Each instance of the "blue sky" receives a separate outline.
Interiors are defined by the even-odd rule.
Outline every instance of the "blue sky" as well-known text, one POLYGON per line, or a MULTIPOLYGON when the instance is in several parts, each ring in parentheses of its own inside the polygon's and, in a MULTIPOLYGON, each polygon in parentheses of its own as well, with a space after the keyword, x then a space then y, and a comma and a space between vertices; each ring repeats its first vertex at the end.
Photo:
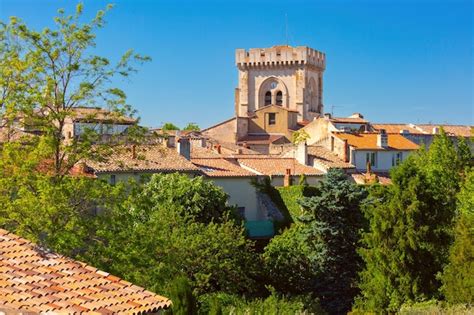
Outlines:
MULTIPOLYGON (((96 53, 115 59, 129 48, 152 57, 153 61, 147 64, 129 81, 121 81, 117 84, 127 92, 130 103, 138 110, 143 124, 147 126, 159 126, 164 122, 170 121, 182 126, 192 121, 204 127, 233 116, 234 89, 237 84, 237 73, 234 63, 234 49, 239 48, 267 47, 285 43, 285 15, 287 15, 290 46, 306 45, 326 53, 327 65, 325 75, 324 97, 325 111, 330 112, 333 105, 335 116, 345 116, 357 111, 363 113, 368 120, 379 122, 432 122, 458 124, 474 124, 473 85, 473 5, 471 1, 400 0, 342 1, 335 0, 321 1, 249 1, 169 1, 116 0, 115 7, 106 18, 108 25, 98 33, 96 53)), ((58 7, 72 11, 77 2, 57 0, 0 0, 0 19, 4 20, 13 15, 20 17, 32 27, 39 28, 50 25, 58 7)), ((111 1, 90 1, 84 1, 86 16, 90 16, 111 1)))

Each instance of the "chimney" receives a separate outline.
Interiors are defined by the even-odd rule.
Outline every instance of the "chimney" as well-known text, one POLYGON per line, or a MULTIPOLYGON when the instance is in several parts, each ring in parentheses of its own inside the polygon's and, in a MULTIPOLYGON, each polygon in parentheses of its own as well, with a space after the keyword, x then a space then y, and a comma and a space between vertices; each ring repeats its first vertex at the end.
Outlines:
POLYGON ((188 160, 190 160, 191 156, 190 157, 191 152, 190 147, 190 142, 188 138, 181 138, 177 141, 177 145, 176 147, 179 154, 188 160))
POLYGON ((381 133, 377 134, 377 146, 381 148, 387 148, 388 146, 388 136, 386 133, 385 129, 380 129, 379 132, 381 133))
POLYGON ((349 147, 347 139, 344 139, 343 142, 343 158, 344 162, 349 162, 349 147))
POLYGON ((325 113, 324 116, 325 118, 330 119, 331 119, 331 114, 329 113, 325 113))
POLYGON ((298 143, 296 149, 296 160, 300 163, 304 165, 307 165, 308 160, 307 157, 307 145, 305 141, 298 143))
POLYGON ((439 134, 440 130, 439 131, 439 127, 433 127, 432 132, 432 134, 439 134))
POLYGON ((291 185, 291 169, 286 169, 286 174, 285 172, 283 183, 284 187, 287 187, 291 185))
POLYGON ((136 159, 137 157, 136 149, 136 145, 134 143, 132 146, 132 159, 136 159))
POLYGON ((405 129, 401 129, 400 132, 400 134, 404 135, 409 134, 409 130, 405 129))
POLYGON ((236 153, 240 155, 241 153, 242 155, 243 150, 242 152, 242 148, 237 148, 236 153))

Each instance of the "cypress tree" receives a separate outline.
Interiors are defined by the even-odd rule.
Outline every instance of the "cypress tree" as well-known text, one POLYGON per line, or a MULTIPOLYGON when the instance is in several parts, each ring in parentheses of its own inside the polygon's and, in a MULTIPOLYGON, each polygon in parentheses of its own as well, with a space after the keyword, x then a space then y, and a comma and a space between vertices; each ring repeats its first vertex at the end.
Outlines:
POLYGON ((445 268, 442 277, 442 292, 449 303, 459 303, 474 304, 474 170, 470 169, 467 174, 466 180, 458 196, 458 210, 455 231, 455 240, 450 252, 449 263, 445 268))
POLYGON ((312 291, 320 300, 322 306, 329 314, 341 314, 346 312, 350 309, 354 296, 358 293, 355 283, 356 277, 361 267, 361 261, 356 252, 359 239, 359 232, 363 225, 363 219, 360 209, 361 204, 367 195, 364 188, 349 181, 342 170, 329 170, 326 179, 317 186, 315 196, 303 198, 300 203, 304 209, 303 214, 298 220, 303 224, 309 246, 313 249, 314 257, 314 262, 319 269, 312 282, 312 291))

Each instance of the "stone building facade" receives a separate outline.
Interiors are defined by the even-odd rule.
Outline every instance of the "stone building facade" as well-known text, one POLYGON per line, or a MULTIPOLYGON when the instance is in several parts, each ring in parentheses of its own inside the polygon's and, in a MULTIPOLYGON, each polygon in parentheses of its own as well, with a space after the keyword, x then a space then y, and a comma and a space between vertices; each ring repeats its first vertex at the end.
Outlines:
MULTIPOLYGON (((311 48, 304 46, 293 47, 289 46, 275 46, 268 48, 236 49, 236 63, 238 71, 238 86, 235 90, 235 114, 233 118, 203 130, 204 135, 224 143, 251 143, 256 137, 260 143, 262 135, 281 135, 289 143, 292 132, 323 114, 323 75, 326 64, 325 54, 311 48)), ((271 141, 258 145, 269 147, 271 141)), ((268 148, 261 152, 268 153, 268 148)))
POLYGON ((236 107, 235 116, 240 117, 250 117, 256 110, 269 105, 276 105, 298 112, 298 121, 311 120, 323 113, 323 75, 325 68, 325 54, 311 48, 303 46, 296 47, 286 46, 274 46, 270 48, 254 48, 247 51, 243 49, 236 49, 236 65, 238 69, 238 84, 235 103, 236 107))

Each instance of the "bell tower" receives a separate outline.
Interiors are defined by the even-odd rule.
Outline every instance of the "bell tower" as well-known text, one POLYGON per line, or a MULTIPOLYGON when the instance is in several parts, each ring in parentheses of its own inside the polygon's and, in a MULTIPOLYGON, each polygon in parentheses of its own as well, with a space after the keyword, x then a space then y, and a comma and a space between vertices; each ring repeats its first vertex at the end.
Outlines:
POLYGON ((251 116, 254 111, 265 106, 272 105, 281 106, 290 110, 298 111, 298 121, 311 120, 323 114, 323 75, 325 68, 325 54, 305 46, 292 47, 288 46, 275 46, 268 48, 236 49, 236 65, 238 69, 238 84, 235 95, 235 114, 238 118, 251 116))

